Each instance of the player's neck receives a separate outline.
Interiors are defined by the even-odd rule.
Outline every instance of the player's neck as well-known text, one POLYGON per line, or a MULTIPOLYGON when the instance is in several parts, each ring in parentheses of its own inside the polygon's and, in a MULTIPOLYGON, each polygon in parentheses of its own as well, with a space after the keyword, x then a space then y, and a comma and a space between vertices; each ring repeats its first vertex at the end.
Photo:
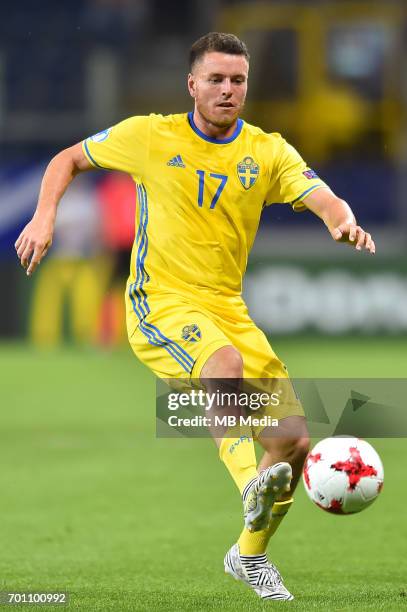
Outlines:
POLYGON ((193 115, 193 120, 196 127, 208 137, 217 139, 221 140, 226 139, 230 137, 234 134, 236 127, 237 123, 237 119, 231 126, 224 127, 220 127, 215 125, 208 121, 201 115, 197 109, 195 109, 193 115))

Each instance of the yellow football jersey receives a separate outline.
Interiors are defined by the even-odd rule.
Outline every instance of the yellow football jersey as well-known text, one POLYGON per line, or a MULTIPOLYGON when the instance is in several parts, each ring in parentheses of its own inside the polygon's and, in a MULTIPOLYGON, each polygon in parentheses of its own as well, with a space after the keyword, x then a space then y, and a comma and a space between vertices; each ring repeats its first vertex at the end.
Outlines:
POLYGON ((130 297, 136 303, 139 316, 143 317, 148 311, 147 294, 165 290, 194 294, 205 300, 217 295, 219 299, 240 295, 249 253, 255 238, 263 207, 273 203, 289 203, 296 209, 304 208, 302 198, 313 190, 325 185, 305 163, 295 149, 277 133, 269 134, 239 119, 233 135, 224 140, 209 138, 194 125, 193 113, 164 116, 152 114, 132 117, 83 141, 83 151, 94 166, 129 173, 136 182, 138 195, 135 240, 132 254, 129 284, 130 297))

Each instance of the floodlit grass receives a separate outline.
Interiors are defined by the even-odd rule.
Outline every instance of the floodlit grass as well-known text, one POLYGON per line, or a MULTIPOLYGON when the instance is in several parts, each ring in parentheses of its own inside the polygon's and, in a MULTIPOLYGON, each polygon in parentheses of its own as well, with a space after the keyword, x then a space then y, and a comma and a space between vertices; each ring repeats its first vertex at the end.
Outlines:
MULTIPOLYGON (((171 610, 263 610, 288 606, 293 610, 398 610, 407 608, 407 573, 405 519, 405 440, 374 440, 374 444, 381 455, 385 466, 385 486, 380 499, 362 514, 349 517, 331 516, 311 505, 300 485, 293 508, 268 550, 297 599, 292 603, 259 601, 253 592, 223 573, 223 555, 237 538, 242 522, 239 494, 218 459, 212 440, 155 439, 154 379, 127 349, 106 353, 69 348, 43 353, 23 345, 4 345, 0 351, 1 390, 0 471, 0 545, 0 590, 55 592, 62 589, 70 592, 69 609, 90 612, 94 610, 171 610)), ((300 339, 278 340, 275 347, 294 376, 406 376, 406 343, 396 340, 300 339)))

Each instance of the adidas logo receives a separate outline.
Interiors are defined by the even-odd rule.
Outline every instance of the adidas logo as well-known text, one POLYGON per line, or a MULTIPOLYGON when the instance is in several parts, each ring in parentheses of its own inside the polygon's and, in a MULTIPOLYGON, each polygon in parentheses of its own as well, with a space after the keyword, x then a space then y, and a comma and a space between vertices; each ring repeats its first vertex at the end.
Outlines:
POLYGON ((184 168, 186 167, 182 159, 181 155, 176 155, 167 162, 167 166, 170 166, 184 168))

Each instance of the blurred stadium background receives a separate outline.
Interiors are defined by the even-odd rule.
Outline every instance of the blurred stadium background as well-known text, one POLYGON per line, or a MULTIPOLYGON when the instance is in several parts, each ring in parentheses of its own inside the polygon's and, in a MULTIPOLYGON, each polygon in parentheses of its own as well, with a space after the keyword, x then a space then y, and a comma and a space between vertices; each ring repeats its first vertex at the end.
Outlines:
POLYGON ((281 132, 338 194, 350 202, 359 220, 377 239, 377 258, 367 258, 333 244, 318 220, 306 213, 295 214, 286 206, 274 206, 267 212, 253 252, 245 292, 254 318, 271 334, 292 334, 311 330, 323 333, 405 334, 407 330, 406 254, 407 250, 407 75, 406 26, 407 8, 404 2, 249 2, 180 0, 174 4, 144 0, 95 0, 52 3, 44 1, 34 6, 29 1, 2 7, 0 57, 0 280, 9 287, 0 303, 0 337, 28 338, 39 345, 56 345, 69 337, 79 343, 114 344, 124 341, 122 290, 128 267, 128 253, 132 240, 135 191, 129 177, 99 173, 79 178, 61 204, 54 248, 34 278, 28 282, 16 264, 12 244, 35 207, 41 175, 48 160, 59 150, 130 115, 153 112, 182 112, 192 108, 185 86, 188 47, 201 33, 214 29, 236 32, 248 43, 252 58, 246 119, 268 130, 281 132))
MULTIPOLYGON (((251 258, 244 291, 253 317, 267 333, 295 376, 405 376, 407 361, 407 5, 403 0, 359 2, 350 0, 288 1, 178 0, 172 3, 155 0, 43 0, 38 3, 21 0, 15 4, 0 3, 0 345, 2 425, 0 451, 3 469, 0 479, 3 509, 0 529, 5 555, 0 562, 2 581, 6 588, 54 587, 58 584, 78 592, 77 609, 209 609, 211 604, 224 610, 252 602, 251 594, 224 595, 221 571, 220 560, 242 520, 236 513, 237 497, 208 440, 154 440, 154 379, 131 355, 125 336, 123 294, 133 233, 135 190, 127 175, 92 173, 77 178, 61 203, 53 248, 32 279, 27 279, 15 256, 14 241, 34 210, 42 174, 49 159, 58 151, 133 114, 183 112, 192 108, 185 86, 188 46, 209 30, 233 31, 247 42, 252 58, 246 119, 268 131, 281 132, 337 194, 348 200, 362 225, 375 236, 378 254, 374 258, 333 243, 317 218, 277 204, 266 212, 251 258), (203 515, 189 517, 190 508, 179 506, 177 489, 199 477, 201 486, 190 491, 203 515), (213 526, 210 486, 225 497, 218 525, 213 526), (191 561, 195 532, 185 532, 191 522, 205 535, 205 548, 191 561), (135 588, 143 592, 144 604, 127 603, 120 593, 135 588), (158 506, 140 504, 139 488, 159 498, 158 506), (192 566, 197 574, 180 577, 175 562, 192 566), (144 579, 129 586, 141 571, 144 579)), ((354 581, 365 584, 369 569, 372 582, 396 590, 402 575, 399 529, 404 510, 398 491, 403 440, 375 443, 384 456, 387 477, 381 513, 355 519, 354 528, 341 532, 348 559, 360 561, 360 572, 352 565, 352 580, 343 580, 348 567, 338 561, 336 522, 332 517, 318 517, 302 498, 296 504, 306 529, 336 562, 327 575, 324 557, 314 561, 314 592, 303 609, 312 609, 319 576, 322 590, 315 609, 346 609, 326 596, 326 583, 334 594, 336 580, 356 607, 362 611, 364 602, 355 598, 354 581), (374 563, 378 548, 369 549, 371 529, 377 533, 385 525, 390 550, 382 543, 380 575, 374 563)), ((296 547, 291 582, 309 590, 307 538, 294 529, 286 545, 296 547)), ((393 599, 386 609, 399 609, 393 599)), ((282 548, 278 554, 287 572, 282 548)))

